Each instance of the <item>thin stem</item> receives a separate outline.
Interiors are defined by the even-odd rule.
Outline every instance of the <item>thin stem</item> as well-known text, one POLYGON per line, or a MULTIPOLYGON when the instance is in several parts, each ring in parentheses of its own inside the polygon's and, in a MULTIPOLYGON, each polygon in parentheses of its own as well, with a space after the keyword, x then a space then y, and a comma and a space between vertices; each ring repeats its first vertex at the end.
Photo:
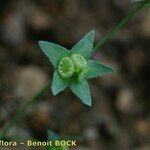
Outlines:
MULTIPOLYGON (((103 39, 98 42, 96 46, 95 46, 93 51, 95 51, 102 47, 106 42, 110 39, 119 31, 126 25, 128 21, 129 21, 144 7, 146 3, 150 1, 149 0, 145 0, 144 2, 137 6, 132 10, 131 10, 125 18, 115 27, 109 32, 106 35, 103 39)), ((46 85, 34 96, 20 108, 13 118, 7 123, 3 130, 1 134, 1 137, 6 137, 7 134, 12 127, 18 120, 22 118, 24 114, 28 107, 32 105, 38 97, 39 97, 44 94, 45 91, 49 88, 51 81, 52 80, 50 80, 47 85, 46 85)))
POLYGON ((120 31, 133 17, 147 4, 149 0, 145 0, 145 1, 141 3, 142 4, 136 6, 136 7, 132 9, 124 19, 120 21, 120 23, 110 30, 106 35, 107 36, 102 37, 104 38, 98 42, 94 48, 93 51, 96 51, 100 48, 117 33, 119 32, 117 31, 120 31))
POLYGON ((3 130, 1 134, 1 137, 5 137, 13 125, 21 118, 22 118, 27 108, 33 104, 37 98, 43 95, 46 90, 48 90, 49 86, 50 86, 51 80, 49 80, 48 84, 47 84, 35 95, 28 101, 23 105, 21 107, 17 112, 14 117, 10 120, 11 121, 7 123, 3 130))

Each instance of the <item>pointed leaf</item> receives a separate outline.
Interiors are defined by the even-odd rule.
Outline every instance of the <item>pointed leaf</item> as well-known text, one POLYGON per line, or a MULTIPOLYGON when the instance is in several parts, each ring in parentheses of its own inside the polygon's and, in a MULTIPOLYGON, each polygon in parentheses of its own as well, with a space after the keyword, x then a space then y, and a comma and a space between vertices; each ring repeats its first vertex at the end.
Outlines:
POLYGON ((50 130, 49 129, 47 133, 48 135, 48 140, 55 141, 53 140, 58 140, 59 139, 59 135, 54 132, 55 131, 50 130))
POLYGON ((80 54, 84 57, 86 58, 84 59, 89 59, 91 55, 93 47, 93 44, 95 31, 93 31, 95 30, 91 31, 84 36, 72 49, 71 51, 72 53, 76 53, 80 54))
POLYGON ((39 45, 42 50, 46 56, 47 56, 54 66, 54 67, 58 67, 57 66, 60 60, 64 57, 69 55, 70 53, 66 48, 62 47, 59 45, 52 43, 44 41, 39 41, 39 45))
POLYGON ((90 60, 88 62, 89 69, 89 73, 88 71, 86 78, 88 79, 93 78, 104 75, 105 74, 115 71, 114 70, 113 68, 106 65, 100 63, 96 61, 90 60))
POLYGON ((57 95, 58 93, 62 91, 68 86, 69 82, 67 79, 63 79, 58 73, 59 72, 55 71, 53 77, 52 86, 51 87, 53 95, 57 95))
POLYGON ((52 144, 53 146, 48 147, 48 150, 67 150, 69 149, 65 146, 55 146, 54 142, 57 140, 61 141, 60 140, 60 136, 51 130, 48 130, 48 140, 52 141, 54 143, 52 144))
POLYGON ((89 86, 86 80, 85 80, 81 82, 79 82, 73 81, 70 86, 70 88, 74 94, 80 98, 82 102, 89 106, 91 106, 92 102, 91 97, 89 86))
POLYGON ((70 150, 65 146, 54 146, 50 147, 50 149, 48 150, 70 150))

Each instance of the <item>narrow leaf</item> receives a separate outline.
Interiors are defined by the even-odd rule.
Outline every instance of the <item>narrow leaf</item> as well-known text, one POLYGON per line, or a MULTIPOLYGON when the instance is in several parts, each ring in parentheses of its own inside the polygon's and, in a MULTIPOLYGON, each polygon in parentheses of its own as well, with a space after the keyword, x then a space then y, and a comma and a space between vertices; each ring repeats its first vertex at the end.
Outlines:
POLYGON ((39 41, 39 45, 42 50, 46 56, 47 56, 54 66, 55 67, 57 67, 58 64, 61 59, 66 56, 69 56, 70 53, 66 48, 62 47, 59 45, 52 43, 44 41, 39 41))
POLYGON ((91 96, 89 86, 86 80, 83 80, 85 81, 79 82, 73 81, 70 86, 70 88, 74 94, 80 98, 83 103, 89 106, 93 105, 92 104, 91 96))
POLYGON ((95 31, 93 31, 95 30, 91 31, 84 36, 72 49, 71 51, 72 53, 76 53, 80 54, 87 59, 89 59, 91 55, 93 47, 93 44, 95 31))
POLYGON ((92 60, 89 60, 88 63, 89 68, 89 72, 87 74, 86 78, 88 79, 93 78, 104 75, 108 73, 112 72, 115 70, 113 68, 108 66, 92 60))
POLYGON ((65 146, 54 146, 50 147, 51 148, 47 150, 67 150, 69 149, 65 146))
POLYGON ((67 150, 69 149, 65 146, 55 146, 55 142, 56 140, 60 141, 60 136, 51 130, 48 130, 48 140, 52 141, 52 146, 48 147, 48 149, 46 150, 67 150))
POLYGON ((53 95, 57 95, 58 93, 62 91, 68 86, 69 82, 68 80, 64 79, 59 75, 57 71, 55 71, 53 77, 52 86, 51 87, 53 95))
POLYGON ((55 131, 50 130, 49 129, 47 133, 48 135, 48 139, 52 141, 57 140, 59 139, 59 135, 54 132, 55 131))

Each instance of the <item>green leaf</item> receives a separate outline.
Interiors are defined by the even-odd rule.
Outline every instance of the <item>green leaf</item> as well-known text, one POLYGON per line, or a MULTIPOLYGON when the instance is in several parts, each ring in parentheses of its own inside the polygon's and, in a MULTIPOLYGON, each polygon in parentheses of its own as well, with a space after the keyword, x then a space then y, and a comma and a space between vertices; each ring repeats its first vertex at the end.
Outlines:
POLYGON ((47 132, 48 136, 48 140, 52 140, 51 141, 55 140, 59 140, 59 135, 54 132, 55 131, 49 130, 47 132))
POLYGON ((81 99, 83 103, 89 106, 93 105, 92 104, 91 96, 89 86, 86 80, 84 80, 81 82, 72 81, 71 86, 70 84, 70 89, 71 89, 73 93, 81 99))
POLYGON ((55 71, 53 77, 52 86, 51 87, 53 95, 57 95, 58 93, 62 91, 68 86, 69 82, 67 79, 63 79, 58 73, 59 72, 55 71))
POLYGON ((42 50, 46 56, 47 56, 54 66, 54 67, 58 67, 57 66, 59 62, 62 58, 70 55, 70 53, 66 48, 62 47, 59 45, 52 43, 44 41, 39 41, 39 45, 42 50))
POLYGON ((72 54, 73 53, 81 54, 84 58, 85 56, 85 59, 89 59, 91 55, 93 47, 94 37, 95 31, 93 31, 95 30, 91 31, 84 36, 71 50, 72 54))
POLYGON ((88 79, 93 78, 104 75, 108 73, 112 72, 115 70, 113 68, 106 65, 105 65, 93 60, 89 60, 88 63, 89 68, 89 72, 87 74, 86 78, 88 79))
MULTIPOLYGON (((59 135, 52 131, 53 130, 48 130, 48 140, 53 141, 53 142, 57 140, 61 140, 60 139, 59 135)), ((48 147, 48 150, 67 150, 69 149, 65 146, 52 146, 48 147)))
POLYGON ((48 149, 50 150, 68 150, 68 148, 64 146, 53 146, 48 149))

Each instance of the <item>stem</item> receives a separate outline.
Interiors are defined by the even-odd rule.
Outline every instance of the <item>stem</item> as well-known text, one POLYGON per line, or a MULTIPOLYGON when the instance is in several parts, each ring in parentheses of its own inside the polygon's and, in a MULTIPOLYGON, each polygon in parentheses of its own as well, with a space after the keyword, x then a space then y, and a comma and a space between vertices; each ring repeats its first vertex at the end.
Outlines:
POLYGON ((104 38, 98 42, 94 48, 93 51, 96 51, 101 47, 109 40, 117 33, 135 16, 145 5, 146 4, 147 4, 149 0, 146 0, 143 2, 139 5, 138 5, 132 9, 124 19, 120 21, 120 23, 110 30, 106 35, 107 36, 102 37, 104 38))
POLYGON ((45 91, 49 88, 51 81, 50 79, 48 83, 49 84, 47 84, 35 95, 28 101, 23 105, 21 107, 17 112, 14 117, 10 120, 11 121, 7 123, 4 128, 1 134, 1 137, 5 137, 14 124, 21 118, 22 118, 27 108, 33 104, 37 98, 38 98, 43 95, 45 91))
MULTIPOLYGON (((110 39, 119 31, 125 26, 128 22, 129 21, 146 5, 149 0, 145 0, 144 2, 137 6, 132 10, 131 10, 125 18, 116 26, 109 32, 108 32, 104 38, 97 43, 93 50, 94 51, 98 50, 101 47, 110 39)), ((1 137, 5 137, 14 124, 20 119, 22 118, 24 114, 28 107, 32 105, 34 103, 37 98, 44 94, 45 91, 49 88, 51 81, 52 80, 49 80, 48 84, 43 87, 40 91, 27 102, 23 105, 22 106, 17 112, 13 118, 6 124, 1 134, 1 137)))

